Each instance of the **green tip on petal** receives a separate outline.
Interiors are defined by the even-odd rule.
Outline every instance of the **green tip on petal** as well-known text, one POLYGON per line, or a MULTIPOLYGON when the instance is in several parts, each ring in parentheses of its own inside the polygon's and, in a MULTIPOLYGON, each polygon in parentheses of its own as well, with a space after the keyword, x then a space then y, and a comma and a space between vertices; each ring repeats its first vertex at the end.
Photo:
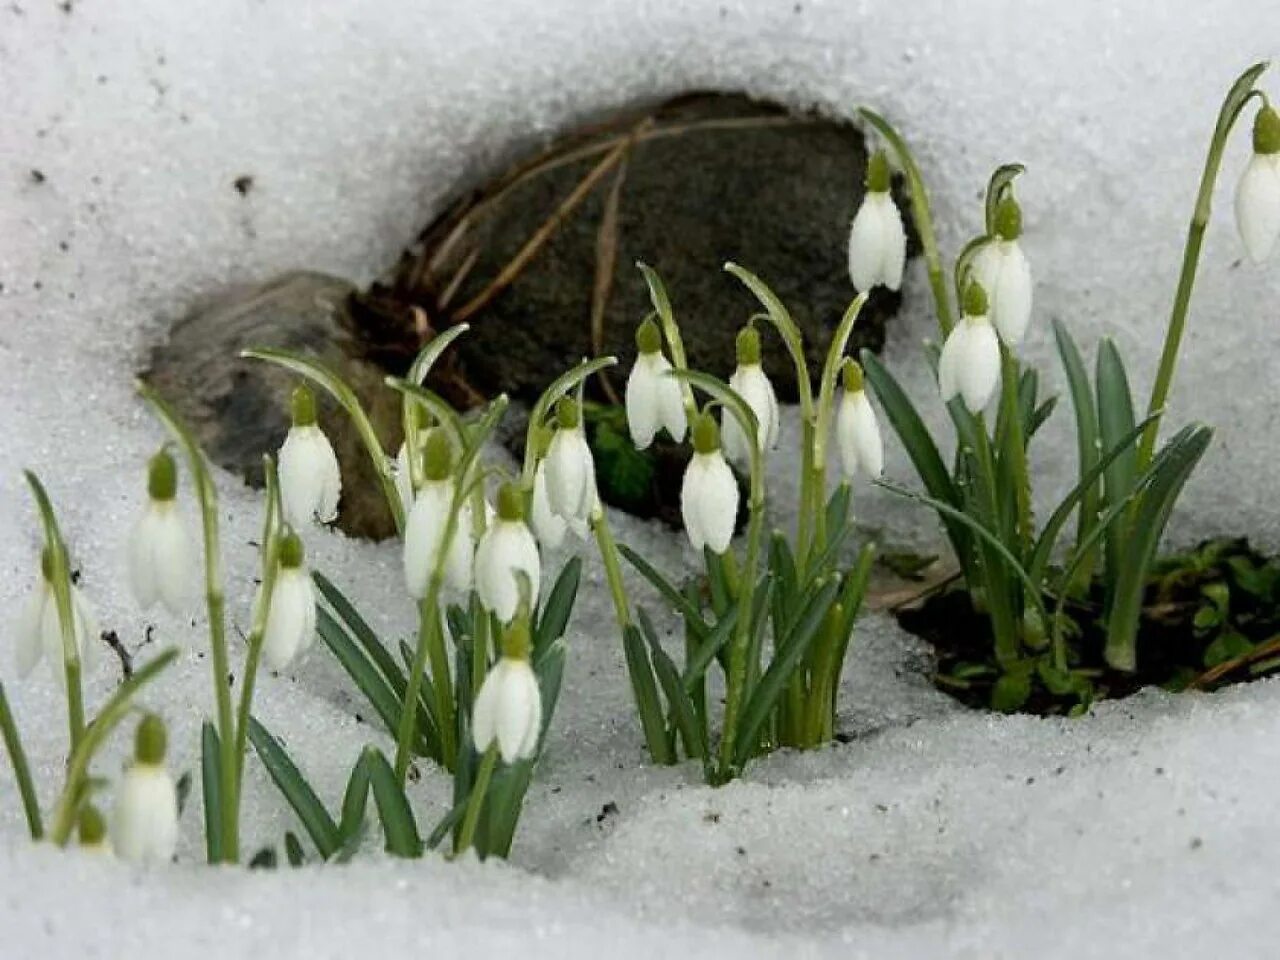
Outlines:
POLYGON ((531 637, 529 627, 524 617, 517 617, 504 631, 502 642, 503 655, 508 658, 519 660, 529 660, 531 645, 531 637))
POLYGON ((1268 104, 1260 108, 1255 118, 1253 129, 1253 148, 1255 153, 1269 155, 1280 153, 1280 112, 1268 104))
POLYGON ((692 434, 692 441, 694 449, 697 453, 704 454, 714 453, 720 449, 720 433, 714 417, 705 410, 698 414, 693 425, 692 434))
POLYGON ((500 486, 497 495, 497 513, 500 519, 506 521, 521 521, 524 517, 524 499, 519 485, 513 482, 506 482, 500 486))
POLYGON ((87 803, 81 810, 78 820, 78 831, 79 841, 82 846, 91 847, 99 846, 104 842, 106 835, 106 823, 100 811, 92 803, 87 803))
POLYGON ((138 763, 159 766, 164 762, 167 744, 167 735, 164 723, 157 714, 146 714, 140 722, 137 728, 135 740, 135 758, 138 763))
POLYGON ((299 427, 313 425, 317 421, 315 395, 304 382, 294 388, 291 398, 291 405, 292 425, 299 427))
POLYGON ((845 391, 852 393, 861 392, 864 388, 864 378, 862 369, 858 362, 851 358, 845 358, 842 367, 842 374, 845 391))
POLYGON ((635 336, 635 343, 640 354, 649 354, 660 353, 662 346, 662 335, 659 327, 652 317, 647 317, 637 328, 635 336))
POLYGON ((302 566, 305 554, 304 548, 300 537, 291 529, 287 529, 281 539, 279 549, 279 558, 280 564, 283 568, 296 569, 302 566))
POLYGON ((877 150, 869 158, 865 180, 866 189, 870 192, 886 192, 890 189, 891 181, 891 172, 887 157, 883 150, 877 150))
POLYGON ((761 361, 761 342, 759 333, 753 325, 749 324, 739 331, 736 338, 736 358, 739 366, 746 366, 759 365, 761 361))
POLYGON ((157 501, 171 501, 176 497, 177 481, 177 465, 166 446, 158 452, 149 460, 148 473, 148 491, 151 499, 157 501))
POLYGON ((976 281, 971 280, 965 290, 963 301, 963 313, 968 316, 982 316, 988 313, 988 300, 986 292, 982 286, 976 281))
POLYGON ((581 421, 581 414, 580 405, 573 398, 565 396, 559 401, 556 408, 556 419, 560 428, 570 430, 578 428, 581 421))
POLYGON ((1018 239, 1022 231, 1022 216, 1020 207, 1011 192, 1006 192, 997 204, 994 216, 994 227, 996 235, 1005 240, 1010 241, 1018 239))
POLYGON ((430 481, 441 481, 448 478, 452 470, 452 449, 449 439, 444 430, 433 430, 427 434, 423 447, 423 461, 425 478, 430 481))

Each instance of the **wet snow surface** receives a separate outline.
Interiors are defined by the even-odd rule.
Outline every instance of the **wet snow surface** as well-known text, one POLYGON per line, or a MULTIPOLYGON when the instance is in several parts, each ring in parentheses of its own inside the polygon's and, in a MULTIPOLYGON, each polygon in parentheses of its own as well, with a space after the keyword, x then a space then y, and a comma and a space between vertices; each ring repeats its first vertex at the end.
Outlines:
MULTIPOLYGON (((594 109, 697 87, 735 87, 844 113, 863 101, 887 113, 916 144, 950 251, 977 222, 976 199, 992 164, 1018 158, 1031 168, 1020 191, 1039 285, 1029 356, 1050 358, 1049 317, 1062 316, 1089 345, 1105 330, 1121 341, 1140 392, 1149 384, 1205 143, 1222 91, 1249 60, 1278 52, 1280 8, 1242 1, 1216 4, 760 2, 583 3, 578 0, 351 4, 15 1, 0 8, 0 88, 7 92, 0 149, 0 610, 13 611, 36 577, 37 524, 18 471, 28 465, 44 475, 101 621, 137 648, 148 624, 123 596, 123 539, 142 491, 142 462, 162 437, 130 392, 131 371, 176 313, 223 286, 303 265, 366 281, 392 260, 452 189, 594 109)), ((1273 818, 1280 753, 1280 686, 1265 682, 1211 696, 1144 695, 1076 721, 992 717, 956 709, 923 680, 924 651, 880 616, 862 621, 846 674, 841 726, 851 743, 759 763, 743 782, 710 791, 692 769, 646 766, 598 564, 589 555, 561 706, 509 865, 388 862, 372 851, 348 867, 254 872, 202 868, 198 799, 186 813, 179 865, 149 872, 27 844, 7 765, 0 773, 0 955, 121 956, 158 947, 168 956, 345 956, 415 947, 432 956, 520 951, 522 956, 1167 957, 1268 955, 1279 933, 1280 837, 1273 818)), ((1272 424, 1280 268, 1239 267, 1224 183, 1207 246, 1172 419, 1208 418, 1220 434, 1173 527, 1175 539, 1241 531, 1280 546, 1280 514, 1266 488, 1280 445, 1272 424)), ((261 681, 258 710, 333 805, 362 743, 387 742, 332 661, 319 646, 293 671, 261 681)), ((154 635, 187 651, 146 701, 170 720, 175 770, 193 769, 199 722, 210 711, 209 670, 198 628, 159 617, 154 635)), ((410 625, 394 551, 312 532, 310 553, 391 636, 410 625)), ((7 649, 0 661, 48 805, 63 762, 64 726, 56 688, 45 669, 18 685, 7 649)), ((246 625, 259 519, 256 495, 220 477, 231 618, 246 625)), ((919 397, 928 387, 915 345, 930 332, 923 272, 915 264, 887 356, 919 397)), ((254 760, 249 760, 244 832, 249 853, 297 826, 254 760)), ((860 498, 860 519, 896 544, 936 541, 931 519, 870 493, 860 498)), ((1068 483, 1074 441, 1063 415, 1034 452, 1046 495, 1068 483)), ((673 570, 693 558, 665 531, 617 517, 618 536, 673 570)), ((448 784, 428 767, 413 792, 423 823, 443 812, 448 784)), ((105 668, 89 680, 89 704, 99 704, 117 679, 105 668)), ((1244 130, 1226 155, 1227 181, 1241 168, 1244 130)), ((906 461, 890 442, 888 475, 907 479, 906 461)), ((116 773, 121 737, 98 771, 116 773)), ((794 484, 779 476, 773 490, 784 505, 794 484)))

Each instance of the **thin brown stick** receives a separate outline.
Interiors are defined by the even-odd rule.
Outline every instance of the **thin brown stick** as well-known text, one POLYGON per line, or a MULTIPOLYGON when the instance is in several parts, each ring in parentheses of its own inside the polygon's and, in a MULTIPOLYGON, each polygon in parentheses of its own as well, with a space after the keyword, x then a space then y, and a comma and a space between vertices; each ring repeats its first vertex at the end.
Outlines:
MULTIPOLYGON (((593 356, 601 356, 604 352, 604 326, 606 309, 612 291, 617 259, 620 203, 621 193, 627 170, 627 160, 625 156, 619 165, 605 202, 596 241, 596 265, 592 296, 590 326, 591 351, 593 356)), ((609 375, 609 371, 601 371, 599 381, 610 403, 619 404, 621 400, 609 375)))
MULTIPOLYGON (((632 141, 628 138, 624 140, 601 160, 560 204, 552 214, 533 234, 493 280, 479 293, 455 312, 451 318, 455 323, 464 321, 485 307, 516 279, 526 266, 553 235, 560 225, 585 199, 605 175, 615 168, 629 149, 632 141)), ((647 118, 643 123, 651 122, 647 118)))
POLYGON ((437 307, 441 312, 445 310, 477 262, 480 254, 480 248, 476 247, 464 258, 437 301, 437 307))
POLYGON ((1251 663, 1280 653, 1280 635, 1261 644, 1247 653, 1219 664, 1196 677, 1189 686, 1194 689, 1206 689, 1228 674, 1251 663))

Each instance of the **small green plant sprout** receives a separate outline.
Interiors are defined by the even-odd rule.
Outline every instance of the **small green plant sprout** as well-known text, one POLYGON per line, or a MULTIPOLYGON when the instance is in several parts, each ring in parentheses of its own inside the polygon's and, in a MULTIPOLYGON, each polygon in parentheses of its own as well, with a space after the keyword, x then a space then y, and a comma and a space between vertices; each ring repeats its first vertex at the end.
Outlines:
POLYGON ((114 851, 122 858, 137 862, 167 862, 174 857, 178 835, 178 803, 175 785, 165 765, 167 735, 163 721, 156 714, 146 714, 138 724, 133 759, 118 782, 112 815, 111 840, 114 851))
MULTIPOLYGON (((279 350, 250 350, 244 355, 288 367, 330 394, 352 420, 364 442, 401 535, 404 583, 418 610, 417 642, 388 646, 333 583, 318 572, 310 575, 322 601, 315 613, 315 630, 371 704, 397 745, 391 761, 375 747, 366 748, 354 765, 341 818, 330 817, 278 740, 256 720, 248 725, 249 736, 272 778, 296 811, 322 859, 347 858, 360 844, 366 793, 373 793, 389 851, 415 857, 452 835, 456 849, 474 848, 480 856, 507 856, 543 734, 555 709, 564 662, 563 636, 576 595, 581 564, 570 559, 544 598, 539 544, 559 543, 567 529, 584 530, 596 501, 592 470, 576 460, 581 433, 580 394, 582 380, 613 362, 612 358, 584 362, 555 381, 534 406, 530 419, 525 462, 519 476, 498 481, 496 512, 485 495, 493 471, 482 464, 481 453, 508 406, 502 395, 471 419, 462 417, 424 384, 433 364, 466 328, 463 324, 439 335, 424 348, 404 378, 389 377, 386 384, 401 395, 404 440, 394 459, 381 447, 357 396, 337 375, 315 361, 279 350), (488 749, 472 750, 473 707, 487 677, 510 658, 502 656, 511 630, 522 629, 531 637, 523 662, 538 683, 540 714, 536 735, 497 769, 488 749), (455 806, 425 839, 419 834, 406 790, 413 757, 433 759, 453 774, 455 806)), ((284 533, 276 591, 289 592, 290 569, 302 570, 300 542, 291 568, 289 550, 297 534, 284 533)))
POLYGON ((632 686, 649 755, 655 763, 673 764, 683 756, 701 762, 707 782, 721 784, 737 776, 754 757, 781 746, 812 748, 833 738, 839 678, 869 571, 873 548, 866 546, 851 567, 842 567, 842 550, 852 525, 850 479, 859 472, 879 474, 882 452, 875 415, 866 400, 857 366, 843 367, 843 353, 865 295, 854 300, 834 335, 815 397, 799 331, 783 305, 761 280, 734 263, 725 267, 757 297, 765 311, 739 331, 735 370, 728 383, 688 367, 680 333, 665 287, 655 272, 641 264, 654 308, 636 333, 641 355, 628 381, 627 409, 633 438, 651 441, 655 423, 665 423, 676 440, 690 427, 692 456, 681 486, 681 512, 688 540, 703 558, 704 576, 678 586, 632 549, 616 546, 601 511, 592 522, 612 594, 632 686), (766 544, 765 457, 780 432, 775 391, 760 366, 761 345, 758 318, 781 337, 796 366, 801 399, 800 501, 794 538, 777 531, 766 544), (620 573, 621 555, 649 582, 684 624, 684 667, 679 667, 659 641, 658 629, 645 609, 632 606, 620 573), (746 548, 740 561, 732 545, 741 496, 729 459, 745 465, 748 479, 746 548), (834 431, 846 478, 828 497, 826 482, 828 438, 834 431), (725 700, 718 726, 712 712, 708 673, 714 668, 724 675, 725 700), (672 360, 661 372, 679 392, 658 393, 654 356, 662 357, 663 340, 672 360), (835 398, 842 366, 846 373, 843 397, 835 398), (683 417, 673 412, 678 397, 683 417))
MULTIPOLYGON (((956 323, 922 177, 906 143, 883 118, 866 109, 861 114, 894 151, 907 178, 915 220, 920 230, 943 346, 930 354, 957 439, 950 470, 939 446, 893 376, 869 352, 862 355, 866 376, 926 489, 922 495, 885 483, 889 489, 932 506, 943 523, 974 607, 988 618, 992 634, 993 706, 1017 710, 1037 691, 1080 710, 1093 700, 1099 667, 1123 673, 1136 669, 1139 618, 1157 546, 1181 490, 1209 444, 1212 430, 1198 423, 1180 429, 1157 454, 1155 444, 1188 312, 1212 191, 1227 138, 1243 107, 1259 93, 1252 86, 1266 65, 1258 64, 1239 77, 1224 101, 1210 145, 1160 360, 1145 417, 1137 417, 1125 367, 1113 342, 1102 340, 1092 380, 1066 327, 1055 322, 1054 331, 1075 414, 1079 464, 1078 482, 1038 529, 1032 516, 1027 447, 1056 404, 1040 397, 1038 371, 1025 368, 1014 351, 1026 331, 1032 307, 1032 273, 1019 244, 1023 217, 1012 186, 1024 169, 1015 163, 997 168, 987 187, 982 230, 956 257, 952 276, 962 319, 956 323), (1089 618, 1101 623, 1103 663, 1093 662, 1074 641, 1089 618), (1062 545, 1063 532, 1074 517, 1075 544, 1062 545), (996 397, 994 419, 987 419, 992 397, 996 397)), ((1259 175, 1248 173, 1237 195, 1237 214, 1247 246, 1260 251, 1272 203, 1259 175)), ((1257 123, 1263 148, 1272 147, 1265 101, 1257 123)), ((1271 163, 1256 135, 1254 166, 1271 163)))

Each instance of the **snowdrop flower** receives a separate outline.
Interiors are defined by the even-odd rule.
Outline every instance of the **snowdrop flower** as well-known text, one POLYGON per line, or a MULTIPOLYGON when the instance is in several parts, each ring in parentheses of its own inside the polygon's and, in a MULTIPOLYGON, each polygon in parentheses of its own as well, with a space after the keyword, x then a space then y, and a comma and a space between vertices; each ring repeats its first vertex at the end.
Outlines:
POLYGON ((521 619, 511 624, 504 633, 502 657, 486 676, 475 702, 473 716, 473 733, 476 750, 483 753, 496 741, 503 761, 509 763, 532 757, 535 753, 540 733, 542 714, 541 696, 538 683, 529 661, 530 638, 527 624, 521 619))
POLYGON ((538 542, 544 549, 556 549, 561 545, 567 532, 571 530, 578 539, 585 539, 589 534, 588 522, 584 520, 567 521, 552 511, 547 490, 546 463, 545 459, 540 461, 535 471, 534 485, 530 518, 530 524, 538 542))
MULTIPOLYGON (((53 563, 51 549, 46 547, 42 555, 40 584, 24 606, 17 626, 16 665, 20 677, 28 676, 42 657, 47 658, 53 673, 59 684, 66 684, 62 630, 56 598, 52 583, 53 563)), ((82 665, 95 662, 98 646, 95 642, 99 635, 98 623, 92 607, 75 584, 70 584, 74 639, 82 665)))
POLYGON ((308 386, 301 384, 294 390, 291 403, 292 425, 279 452, 278 463, 282 504, 285 521, 295 527, 303 527, 314 518, 323 523, 330 523, 336 518, 341 486, 339 467, 332 445, 317 424, 315 397, 308 386))
POLYGON ((587 523, 598 502, 594 462, 582 425, 580 405, 573 398, 565 397, 557 405, 557 428, 551 440, 545 459, 548 503, 554 514, 569 522, 587 523))
MULTIPOLYGON (((776 444, 779 430, 778 404, 774 389, 761 365, 760 335, 753 326, 746 326, 739 332, 736 343, 737 367, 728 382, 730 387, 743 398, 756 416, 758 427, 756 440, 762 453, 776 444)), ((745 433, 734 416, 726 410, 722 417, 721 431, 725 456, 744 465, 749 459, 749 448, 745 433)))
POLYGON ((1032 303, 1032 279, 1029 265, 1018 241, 1021 231, 1021 211, 1013 196, 1007 193, 998 203, 995 214, 995 236, 980 248, 972 262, 973 277, 988 294, 990 318, 1001 338, 1007 345, 1014 346, 1022 339, 1029 321, 1032 303))
MULTIPOLYGON (((442 431, 431 431, 424 444, 424 481, 416 496, 406 523, 403 556, 407 591, 417 600, 427 596, 431 579, 440 563, 449 518, 452 511, 455 485, 452 475, 452 452, 449 441, 442 431)), ((459 512, 443 563, 443 585, 460 593, 466 593, 471 588, 473 548, 469 510, 464 506, 459 512)))
POLYGON ((175 615, 186 613, 195 580, 195 568, 190 542, 176 507, 177 467, 168 449, 163 449, 151 459, 148 476, 148 502, 131 533, 128 549, 129 580, 134 599, 143 610, 149 609, 159 600, 175 615))
POLYGON ((134 862, 167 862, 173 858, 178 834, 178 807, 175 785, 164 764, 167 737, 163 722, 155 714, 147 714, 137 728, 134 760, 123 775, 117 787, 111 827, 112 844, 117 855, 134 862))
MULTIPOLYGON (((400 446, 395 460, 394 481, 403 508, 406 514, 412 508, 415 492, 411 465, 409 459, 409 444, 404 440, 400 446)), ((412 418, 414 425, 416 446, 420 452, 427 436, 432 428, 428 425, 428 414, 422 406, 414 405, 412 418)))
POLYGON ((987 297, 979 282, 970 282, 965 292, 962 316, 947 338, 942 350, 939 365, 939 383, 942 399, 948 402, 959 394, 970 412, 977 413, 984 409, 996 388, 1000 374, 1000 351, 998 339, 987 315, 987 297))
POLYGON ((694 454, 684 476, 681 492, 682 519, 693 547, 700 552, 707 545, 717 554, 726 552, 733 535, 739 502, 739 492, 736 480, 721 451, 719 433, 714 418, 704 411, 698 416, 693 429, 694 454))
POLYGON ((1249 256, 1257 264, 1269 256, 1280 234, 1280 112, 1269 105, 1264 105, 1256 115, 1253 130, 1253 154, 1238 184, 1235 196, 1235 215, 1238 229, 1249 256))
POLYGON ((890 195, 890 170, 884 151, 876 151, 869 159, 865 183, 866 193, 852 223, 848 248, 849 272, 854 287, 862 293, 880 284, 895 292, 900 287, 905 263, 906 239, 901 216, 890 195))
POLYGON ((111 848, 107 838, 106 823, 100 811, 91 803, 86 803, 81 809, 77 822, 77 829, 80 849, 85 852, 96 853, 109 853, 111 848))
POLYGON ((687 426, 684 404, 679 382, 667 373, 673 368, 661 351, 662 339, 658 324, 651 318, 646 318, 636 332, 637 358, 628 378, 625 391, 625 405, 628 425, 632 440, 637 449, 647 449, 659 428, 664 428, 676 443, 683 441, 687 426))
POLYGON ((481 603, 504 623, 510 622, 516 614, 521 598, 519 573, 527 577, 530 591, 529 604, 536 602, 540 581, 540 563, 537 544, 525 521, 522 493, 517 485, 507 482, 498 491, 498 521, 488 528, 479 543, 475 555, 475 585, 481 603))
POLYGON ((844 392, 836 413, 836 437, 844 473, 850 479, 859 473, 871 478, 879 478, 883 469, 883 443, 876 415, 865 392, 861 367, 851 359, 846 359, 843 370, 844 392))
MULTIPOLYGON (((310 647, 316 633, 316 604, 313 583, 305 562, 302 542, 295 532, 289 530, 281 536, 277 570, 265 623, 261 652, 263 661, 271 671, 283 669, 297 656, 310 647)), ((261 586, 255 602, 255 613, 263 600, 261 586)))

